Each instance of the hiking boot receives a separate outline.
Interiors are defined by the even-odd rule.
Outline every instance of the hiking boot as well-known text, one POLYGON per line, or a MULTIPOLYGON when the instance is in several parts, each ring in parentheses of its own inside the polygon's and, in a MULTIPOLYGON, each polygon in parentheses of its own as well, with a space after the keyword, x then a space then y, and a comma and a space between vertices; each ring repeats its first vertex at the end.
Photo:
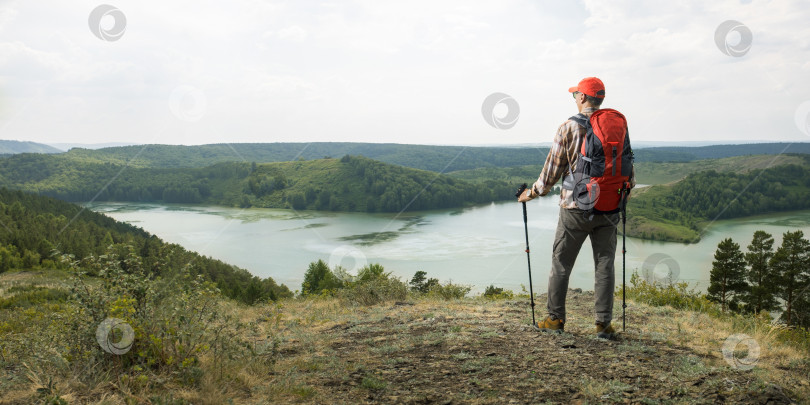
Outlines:
POLYGON ((542 321, 534 325, 539 330, 543 332, 547 332, 562 333, 564 330, 564 321, 553 316, 549 315, 542 321))
POLYGON ((597 337, 599 338, 606 339, 610 340, 615 339, 616 334, 614 329, 610 323, 604 324, 597 321, 596 326, 597 337))

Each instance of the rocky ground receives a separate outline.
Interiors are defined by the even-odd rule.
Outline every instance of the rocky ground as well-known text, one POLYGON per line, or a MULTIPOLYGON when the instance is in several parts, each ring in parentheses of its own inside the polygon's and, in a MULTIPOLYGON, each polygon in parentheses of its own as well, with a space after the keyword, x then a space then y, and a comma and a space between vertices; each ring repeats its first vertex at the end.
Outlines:
MULTIPOLYGON (((268 378, 277 389, 272 396, 273 402, 307 403, 499 404, 508 403, 722 403, 773 404, 806 403, 810 389, 810 362, 798 352, 780 350, 764 340, 755 368, 746 371, 731 367, 720 353, 724 340, 735 331, 701 314, 630 304, 626 331, 621 333, 621 303, 617 301, 615 325, 620 332, 616 340, 596 339, 593 321, 593 292, 571 291, 568 298, 568 320, 564 334, 545 334, 529 327, 531 317, 527 300, 466 300, 449 302, 421 300, 347 309, 326 301, 282 308, 277 363, 268 378)), ((545 295, 537 297, 538 320, 544 315, 545 295)), ((747 351, 733 353, 740 359, 748 357, 747 351)))

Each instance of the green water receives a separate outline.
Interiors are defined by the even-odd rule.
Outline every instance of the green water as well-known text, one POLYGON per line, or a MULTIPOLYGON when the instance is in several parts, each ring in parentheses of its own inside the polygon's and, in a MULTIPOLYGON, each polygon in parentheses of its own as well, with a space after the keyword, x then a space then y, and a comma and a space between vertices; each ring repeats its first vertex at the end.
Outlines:
MULTIPOLYGON (((417 270, 427 271, 429 277, 472 285, 480 292, 490 284, 515 290, 528 283, 522 211, 518 203, 501 203, 459 210, 448 210, 400 214, 338 213, 268 209, 242 209, 206 206, 107 203, 92 205, 92 209, 143 228, 167 241, 244 268, 261 277, 271 277, 295 290, 299 289, 308 263, 320 259, 353 271, 367 263, 379 262, 399 277, 410 279, 417 270)), ((627 280, 634 269, 643 271, 647 260, 648 277, 683 279, 705 291, 714 252, 720 240, 729 236, 745 250, 755 230, 761 229, 773 233, 778 247, 784 231, 801 229, 810 235, 810 210, 715 222, 706 229, 701 242, 689 245, 627 238, 627 280)), ((546 290, 552 243, 558 215, 557 198, 543 198, 528 203, 529 234, 535 292, 546 290)), ((593 289, 593 265, 590 244, 586 240, 570 280, 570 288, 593 289)), ((621 282, 622 260, 620 252, 616 259, 617 284, 621 282)))

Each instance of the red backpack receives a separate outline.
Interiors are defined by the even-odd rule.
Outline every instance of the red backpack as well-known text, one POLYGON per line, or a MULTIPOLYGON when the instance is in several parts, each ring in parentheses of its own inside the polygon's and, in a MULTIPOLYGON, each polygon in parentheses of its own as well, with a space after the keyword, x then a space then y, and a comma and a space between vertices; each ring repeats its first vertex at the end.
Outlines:
POLYGON ((633 172, 633 154, 630 144, 626 118, 619 112, 613 109, 598 109, 588 118, 581 113, 569 118, 586 129, 586 135, 582 143, 575 171, 569 166, 569 176, 564 179, 562 187, 573 191, 573 198, 579 208, 594 214, 610 214, 619 212, 624 189, 624 195, 630 194, 628 182, 633 172))

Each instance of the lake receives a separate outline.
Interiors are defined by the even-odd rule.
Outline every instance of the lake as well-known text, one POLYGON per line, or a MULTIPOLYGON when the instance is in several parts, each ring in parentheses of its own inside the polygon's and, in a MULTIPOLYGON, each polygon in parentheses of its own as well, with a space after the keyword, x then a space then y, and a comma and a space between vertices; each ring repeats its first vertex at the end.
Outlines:
MULTIPOLYGON (((419 269, 440 280, 471 285, 474 292, 482 292, 489 284, 517 291, 524 285, 529 288, 522 211, 520 203, 508 202, 462 209, 392 214, 342 213, 253 208, 245 209, 210 206, 125 203, 96 203, 88 208, 142 228, 166 241, 243 268, 260 277, 270 277, 294 290, 299 290, 309 262, 322 259, 332 266, 340 265, 353 272, 367 263, 379 263, 395 275, 407 280, 419 269)), ((731 237, 745 251, 755 230, 761 229, 773 234, 778 247, 784 231, 800 229, 810 235, 810 210, 714 222, 708 228, 698 244, 671 243, 627 238, 627 281, 634 269, 651 279, 673 279, 687 282, 703 291, 707 287, 714 252, 722 238, 731 237)), ((558 217, 558 196, 533 200, 527 205, 533 281, 536 294, 546 290, 553 239, 558 217)), ((593 289, 593 263, 590 243, 586 240, 570 280, 570 288, 593 289)), ((617 285, 621 284, 621 238, 620 234, 616 263, 617 285)))

